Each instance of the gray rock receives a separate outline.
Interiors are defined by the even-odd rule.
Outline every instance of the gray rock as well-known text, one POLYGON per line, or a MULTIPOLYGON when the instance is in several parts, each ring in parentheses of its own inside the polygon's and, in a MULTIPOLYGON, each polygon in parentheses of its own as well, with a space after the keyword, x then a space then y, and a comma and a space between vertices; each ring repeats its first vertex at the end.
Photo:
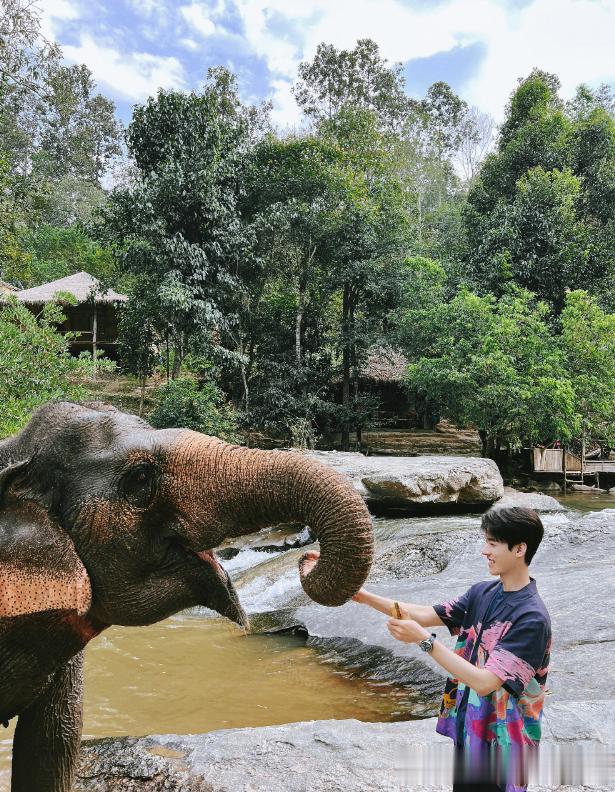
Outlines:
POLYGON ((537 480, 529 480, 526 485, 526 489, 541 492, 562 492, 562 486, 557 482, 553 480, 535 481, 537 480))
POLYGON ((406 509, 412 511, 420 511, 430 507, 456 506, 468 509, 487 506, 503 496, 503 481, 496 464, 492 460, 474 457, 437 456, 397 457, 364 456, 358 453, 314 451, 307 454, 347 475, 370 507, 377 510, 390 509, 406 509))
POLYGON ((495 508, 511 507, 515 506, 532 509, 538 512, 565 512, 567 509, 552 496, 544 494, 528 492, 520 492, 511 488, 505 487, 503 497, 494 504, 495 508))
MULTIPOLYGON (((355 720, 302 722, 264 728, 223 730, 201 735, 162 735, 140 738, 111 738, 86 742, 83 747, 75 792, 102 792, 107 789, 128 792, 164 790, 215 792, 304 792, 308 789, 347 792, 407 790, 449 792, 452 772, 452 742, 435 733, 435 718, 399 723, 363 723, 355 720)), ((556 773, 547 779, 550 767, 561 768, 561 757, 571 752, 570 739, 582 740, 595 751, 585 753, 593 759, 609 756, 603 745, 614 738, 613 701, 603 701, 582 712, 572 706, 555 705, 548 708, 540 771, 530 780, 536 792, 553 788, 561 780, 556 773)), ((595 766, 585 768, 585 780, 597 783, 583 786, 585 790, 610 790, 595 766)), ((580 786, 556 787, 576 791, 580 786)))
POLYGON ((569 489, 576 492, 599 493, 605 493, 609 491, 594 486, 578 483, 573 484, 569 485, 569 489))

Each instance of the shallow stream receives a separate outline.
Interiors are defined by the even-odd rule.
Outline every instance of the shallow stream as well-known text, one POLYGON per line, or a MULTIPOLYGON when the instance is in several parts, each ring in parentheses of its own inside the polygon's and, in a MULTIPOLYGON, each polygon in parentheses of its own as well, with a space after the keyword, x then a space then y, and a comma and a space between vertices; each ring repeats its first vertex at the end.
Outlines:
MULTIPOLYGON (((352 718, 368 721, 410 720, 417 711, 416 698, 406 686, 379 682, 345 667, 318 649, 307 645, 304 637, 284 633, 248 635, 234 625, 205 611, 191 611, 146 628, 112 627, 93 641, 86 651, 86 676, 83 737, 94 737, 156 733, 196 733, 225 728, 260 726, 315 719, 352 718)), ((296 561, 302 550, 291 550, 284 553, 263 553, 248 547, 223 564, 238 582, 241 600, 250 614, 285 606, 298 592, 296 561)), ((479 515, 376 520, 376 536, 380 541, 417 534, 477 528, 479 515)), ((572 521, 575 513, 612 508, 615 502, 611 496, 575 495, 560 499, 570 510, 566 517, 572 521)), ((16 718, 7 729, 0 729, 0 790, 9 789, 10 749, 16 718)))

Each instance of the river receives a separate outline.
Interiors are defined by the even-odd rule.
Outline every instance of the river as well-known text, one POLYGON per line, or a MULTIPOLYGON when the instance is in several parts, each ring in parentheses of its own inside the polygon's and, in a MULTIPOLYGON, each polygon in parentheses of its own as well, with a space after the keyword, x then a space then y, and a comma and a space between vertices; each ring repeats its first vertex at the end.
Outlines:
MULTIPOLYGON (((196 733, 225 728, 260 726, 315 719, 352 718, 368 721, 389 721, 413 718, 420 710, 408 686, 379 682, 359 674, 307 643, 303 637, 290 634, 247 634, 231 623, 204 610, 182 613, 153 626, 142 628, 111 627, 92 642, 86 651, 84 719, 84 738, 155 733, 196 733)), ((297 590, 296 560, 302 550, 273 554, 246 549, 224 564, 238 584, 241 600, 249 613, 281 607, 297 590)), ((478 526, 478 515, 376 520, 376 536, 381 539, 432 531, 456 530, 478 526)), ((614 498, 582 493, 559 498, 571 510, 566 517, 614 506, 614 498)), ((0 790, 9 789, 10 751, 15 718, 0 740, 0 790)))

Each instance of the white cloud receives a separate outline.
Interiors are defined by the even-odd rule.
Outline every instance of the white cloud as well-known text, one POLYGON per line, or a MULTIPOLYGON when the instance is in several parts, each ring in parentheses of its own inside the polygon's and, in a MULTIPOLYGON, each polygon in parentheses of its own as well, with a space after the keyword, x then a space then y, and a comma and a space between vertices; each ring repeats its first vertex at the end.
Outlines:
POLYGON ((276 77, 272 84, 274 105, 278 114, 293 123, 297 113, 288 100, 288 92, 278 80, 294 81, 299 61, 312 58, 318 44, 323 41, 341 48, 352 48, 358 38, 372 37, 379 45, 382 55, 392 61, 404 61, 432 56, 460 45, 484 44, 486 54, 475 75, 461 91, 464 98, 501 119, 507 98, 516 85, 517 77, 527 75, 533 66, 556 72, 562 80, 564 95, 570 95, 579 82, 615 81, 615 60, 612 55, 615 24, 615 3, 609 0, 538 0, 520 9, 508 8, 496 0, 455 0, 435 6, 410 7, 396 0, 296 0, 291 4, 284 0, 236 0, 243 21, 246 39, 254 53, 263 58, 276 77), (267 29, 267 19, 271 11, 288 18, 290 28, 303 30, 303 46, 299 48, 267 29))
POLYGON ((85 63, 91 70, 97 83, 108 86, 117 94, 135 101, 141 101, 156 92, 158 88, 185 88, 184 70, 179 60, 174 57, 157 56, 143 52, 121 53, 116 49, 99 44, 88 34, 82 34, 79 46, 63 45, 63 52, 66 59, 79 63, 85 63))
POLYGON ((187 23, 195 29, 201 35, 205 37, 211 36, 217 32, 217 27, 215 23, 211 18, 211 12, 209 8, 201 3, 194 2, 190 5, 181 6, 179 10, 187 23))
POLYGON ((168 9, 165 0, 129 0, 129 4, 139 13, 146 16, 150 16, 154 14, 159 15, 167 15, 168 9))
POLYGON ((191 51, 195 51, 199 49, 199 45, 194 39, 187 37, 179 38, 179 42, 182 46, 191 51))
POLYGON ((570 97, 579 83, 597 84, 601 82, 615 82, 615 60, 613 56, 615 25, 615 4, 611 2, 595 2, 591 0, 536 0, 533 4, 520 10, 514 23, 495 31, 495 35, 487 36, 487 53, 478 74, 467 86, 467 99, 501 119, 507 98, 516 86, 517 78, 526 76, 534 66, 554 73, 561 79, 563 97, 570 97))
POLYGON ((58 20, 70 20, 79 18, 80 15, 77 2, 70 0, 44 0, 41 10, 41 30, 46 39, 53 39, 56 37, 58 20))

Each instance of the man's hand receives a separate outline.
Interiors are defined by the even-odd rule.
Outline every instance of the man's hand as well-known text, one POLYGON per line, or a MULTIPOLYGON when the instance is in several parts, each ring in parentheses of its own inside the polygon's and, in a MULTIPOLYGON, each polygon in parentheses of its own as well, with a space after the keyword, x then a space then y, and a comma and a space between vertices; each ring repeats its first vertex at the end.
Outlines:
POLYGON ((423 627, 414 620, 406 619, 403 620, 392 618, 387 621, 387 627, 392 636, 399 641, 410 643, 418 643, 422 640, 429 637, 430 633, 423 627))

